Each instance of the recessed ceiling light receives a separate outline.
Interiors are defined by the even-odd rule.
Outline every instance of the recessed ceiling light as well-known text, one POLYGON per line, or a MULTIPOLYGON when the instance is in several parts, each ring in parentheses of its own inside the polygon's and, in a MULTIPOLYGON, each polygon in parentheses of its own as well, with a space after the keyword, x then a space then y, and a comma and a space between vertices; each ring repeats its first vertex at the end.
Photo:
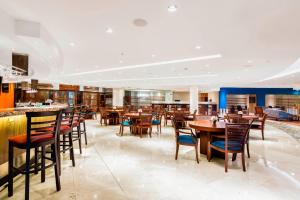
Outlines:
POLYGON ((157 56, 154 54, 152 54, 151 57, 153 57, 153 58, 157 56))
POLYGON ((211 65, 207 64, 204 66, 208 68, 208 67, 211 65))
POLYGON ((201 49, 201 46, 196 46, 195 49, 197 49, 197 50, 201 49))
POLYGON ((75 47, 75 43, 74 42, 70 42, 69 45, 73 47, 74 45, 75 47))
POLYGON ((113 32, 112 28, 108 28, 106 29, 106 33, 112 34, 111 33, 113 32))
POLYGON ((174 4, 168 6, 168 11, 171 12, 176 12, 177 10, 177 6, 174 4))
POLYGON ((248 60, 247 63, 250 64, 254 62, 252 60, 248 60))
POLYGON ((119 63, 123 63, 123 60, 120 60, 119 63))
POLYGON ((184 70, 187 71, 188 69, 188 67, 185 67, 184 70))

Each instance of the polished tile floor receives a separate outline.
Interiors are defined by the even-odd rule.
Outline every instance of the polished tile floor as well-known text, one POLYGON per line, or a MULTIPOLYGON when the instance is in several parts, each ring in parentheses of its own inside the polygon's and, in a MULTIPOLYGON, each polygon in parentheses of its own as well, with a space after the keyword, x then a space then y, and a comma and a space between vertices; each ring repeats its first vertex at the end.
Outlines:
MULTIPOLYGON (((171 127, 163 128, 161 135, 154 133, 152 138, 145 137, 141 139, 135 136, 130 136, 128 129, 124 129, 126 134, 122 137, 117 136, 119 126, 100 126, 96 120, 89 120, 87 124, 89 142, 81 155, 76 150, 76 167, 72 168, 67 153, 64 157, 62 174, 61 178, 62 188, 61 192, 56 192, 53 169, 49 169, 47 173, 46 182, 41 184, 39 175, 32 175, 31 180, 31 199, 78 199, 102 199, 106 200, 123 199, 149 200, 210 199, 279 199, 299 199, 300 193, 300 149, 298 141, 283 131, 267 124, 265 136, 266 140, 262 142, 259 131, 252 130, 250 142, 251 159, 246 159, 247 172, 242 172, 240 156, 235 162, 229 162, 229 173, 224 173, 224 162, 220 159, 214 159, 209 163, 203 154, 198 165, 195 160, 194 148, 188 147, 181 147, 178 161, 174 161, 175 143, 173 130, 171 127)), ((1 188, 0 200, 12 199, 24 199, 24 175, 15 179, 14 192, 13 198, 7 198, 7 188, 1 188)))

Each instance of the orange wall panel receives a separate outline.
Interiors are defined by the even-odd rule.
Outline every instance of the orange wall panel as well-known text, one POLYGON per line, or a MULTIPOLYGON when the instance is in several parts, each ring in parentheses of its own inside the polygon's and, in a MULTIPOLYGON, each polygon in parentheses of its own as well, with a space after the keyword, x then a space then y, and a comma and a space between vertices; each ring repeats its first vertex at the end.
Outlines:
POLYGON ((0 91, 0 109, 7 108, 13 108, 14 106, 14 85, 15 84, 11 83, 9 85, 9 93, 4 93, 0 91))

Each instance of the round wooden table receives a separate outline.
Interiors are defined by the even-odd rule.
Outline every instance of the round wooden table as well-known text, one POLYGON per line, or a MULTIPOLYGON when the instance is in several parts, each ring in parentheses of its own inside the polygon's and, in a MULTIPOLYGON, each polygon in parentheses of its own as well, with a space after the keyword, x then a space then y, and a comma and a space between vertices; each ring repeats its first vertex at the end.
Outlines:
POLYGON ((242 115, 242 118, 250 120, 255 120, 259 119, 259 116, 257 115, 242 115))
MULTIPOLYGON (((209 120, 197 120, 188 123, 189 127, 190 127, 196 130, 197 134, 197 137, 201 138, 200 139, 200 153, 203 154, 207 155, 208 142, 210 142, 211 136, 211 134, 218 135, 216 134, 222 135, 226 134, 225 133, 226 122, 222 121, 217 121, 216 124, 213 124, 213 122, 209 120)), ((218 156, 223 158, 224 155, 222 154, 215 154, 218 152, 212 152, 212 154, 214 154, 218 156)))

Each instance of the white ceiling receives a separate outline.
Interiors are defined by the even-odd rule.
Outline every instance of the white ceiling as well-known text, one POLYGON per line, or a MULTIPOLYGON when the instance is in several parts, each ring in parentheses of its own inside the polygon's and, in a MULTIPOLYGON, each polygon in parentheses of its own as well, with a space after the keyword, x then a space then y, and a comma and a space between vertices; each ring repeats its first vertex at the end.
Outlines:
MULTIPOLYGON (((36 72, 35 76, 47 80, 106 87, 128 87, 141 88, 180 89, 195 85, 204 90, 209 90, 224 86, 287 87, 295 87, 300 86, 300 72, 262 82, 260 81, 275 76, 289 67, 300 57, 300 0, 229 0, 225 1, 215 0, 89 0, 82 1, 76 0, 0 0, 0 8, 15 18, 39 22, 53 39, 58 46, 61 54, 57 54, 41 49, 39 50, 50 54, 45 56, 49 63, 56 63, 57 67, 42 65, 34 66, 36 72), (168 61, 179 61, 183 59, 207 56, 221 54, 221 58, 166 64, 161 63, 168 61), (133 24, 135 18, 145 19, 148 24, 143 27, 138 27, 133 24), (173 13, 168 12, 167 7, 172 3, 176 4, 178 10, 173 13), (114 30, 111 34, 106 33, 107 28, 114 30), (202 49, 194 49, 198 44, 202 49)), ((37 48, 47 48, 44 44, 37 48)))

